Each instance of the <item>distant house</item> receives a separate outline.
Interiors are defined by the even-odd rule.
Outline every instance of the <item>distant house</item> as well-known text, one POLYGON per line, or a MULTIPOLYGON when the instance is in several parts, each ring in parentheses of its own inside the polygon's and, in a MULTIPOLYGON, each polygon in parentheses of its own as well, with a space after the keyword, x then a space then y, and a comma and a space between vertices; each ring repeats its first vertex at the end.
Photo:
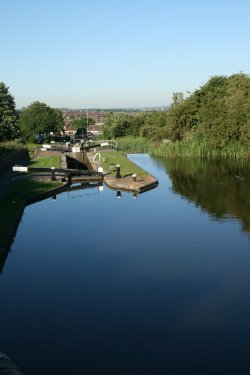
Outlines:
POLYGON ((100 135, 102 131, 102 127, 103 123, 96 123, 93 125, 89 125, 88 128, 88 133, 90 133, 95 136, 99 136, 100 135))
POLYGON ((65 120, 64 131, 65 135, 74 135, 77 131, 73 128, 72 127, 72 120, 65 119, 64 122, 65 120))

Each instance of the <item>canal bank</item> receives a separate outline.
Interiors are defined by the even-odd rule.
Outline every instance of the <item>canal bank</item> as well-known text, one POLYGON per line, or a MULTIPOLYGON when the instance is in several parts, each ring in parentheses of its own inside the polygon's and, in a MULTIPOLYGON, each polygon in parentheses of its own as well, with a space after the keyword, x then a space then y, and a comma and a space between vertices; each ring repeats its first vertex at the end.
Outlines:
MULTIPOLYGON (((23 213, 26 206, 36 202, 56 195, 67 190, 72 182, 78 182, 84 183, 91 182, 102 181, 110 188, 116 190, 128 191, 136 193, 142 193, 154 188, 158 185, 158 180, 129 160, 124 153, 115 151, 107 151, 93 152, 94 151, 77 154, 71 153, 70 157, 76 160, 80 157, 85 159, 88 170, 92 169, 95 172, 101 172, 99 176, 85 175, 80 176, 72 174, 68 180, 59 174, 55 174, 55 181, 51 181, 51 173, 32 173, 25 176, 16 175, 12 172, 8 187, 10 191, 4 191, 0 199, 1 205, 0 212, 4 218, 0 226, 0 233, 1 237, 0 246, 0 258, 5 259, 9 248, 14 238, 23 213), (118 177, 116 169, 119 164, 119 175, 118 177)), ((74 170, 67 169, 69 156, 59 153, 62 167, 69 172, 74 170)), ((46 163, 46 157, 51 156, 51 151, 41 153, 37 152, 37 156, 36 161, 41 158, 46 163)), ((27 167, 31 170, 40 169, 38 168, 27 167)))
POLYGON ((87 152, 86 155, 87 159, 93 170, 98 171, 103 171, 104 177, 103 179, 106 185, 110 188, 116 190, 130 191, 138 193, 142 193, 158 186, 158 180, 153 176, 128 159, 127 155, 122 152, 111 150, 107 151, 93 152, 87 152))

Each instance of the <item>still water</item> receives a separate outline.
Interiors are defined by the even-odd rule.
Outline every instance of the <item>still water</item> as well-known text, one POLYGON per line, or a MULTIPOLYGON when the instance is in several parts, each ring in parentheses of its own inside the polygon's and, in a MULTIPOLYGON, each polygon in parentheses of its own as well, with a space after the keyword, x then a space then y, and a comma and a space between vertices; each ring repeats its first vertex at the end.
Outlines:
POLYGON ((118 200, 116 192, 105 187, 102 192, 95 188, 66 192, 57 196, 56 200, 48 199, 26 208, 15 241, 0 276, 0 350, 13 357, 26 375, 55 374, 193 374, 250 374, 250 366, 250 177, 249 162, 239 162, 188 160, 169 160, 153 159, 146 155, 131 155, 130 158, 159 179, 159 187, 136 197, 129 193, 122 192, 118 200))

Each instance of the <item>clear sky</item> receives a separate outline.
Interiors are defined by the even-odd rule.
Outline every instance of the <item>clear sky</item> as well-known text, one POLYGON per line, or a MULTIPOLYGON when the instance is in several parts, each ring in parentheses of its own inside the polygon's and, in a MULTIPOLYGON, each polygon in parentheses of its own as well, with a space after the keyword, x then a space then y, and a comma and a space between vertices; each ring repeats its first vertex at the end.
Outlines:
POLYGON ((10 93, 14 96, 17 108, 29 105, 37 99, 53 107, 90 108, 161 106, 170 104, 173 91, 192 92, 214 75, 230 75, 241 71, 250 74, 250 0, 54 0, 0 0, 0 78, 9 88, 10 93))

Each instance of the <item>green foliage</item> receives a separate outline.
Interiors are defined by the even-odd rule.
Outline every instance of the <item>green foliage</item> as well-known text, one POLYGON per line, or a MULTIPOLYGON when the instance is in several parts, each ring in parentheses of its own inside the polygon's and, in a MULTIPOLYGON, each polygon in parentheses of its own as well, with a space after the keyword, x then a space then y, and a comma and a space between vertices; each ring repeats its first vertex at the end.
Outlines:
POLYGON ((163 127, 166 122, 166 112, 159 112, 155 111, 151 113, 138 113, 133 115, 122 112, 111 113, 108 117, 103 128, 103 137, 108 139, 119 138, 129 136, 137 137, 139 136, 147 138, 156 139, 160 139, 164 133, 163 127))
POLYGON ((153 145, 153 141, 142 137, 138 137, 129 136, 125 137, 116 139, 118 146, 119 150, 121 150, 130 153, 148 153, 149 149, 154 146, 153 145))
POLYGON ((17 113, 15 109, 15 104, 13 96, 9 94, 8 87, 2 82, 0 82, 0 142, 11 140, 15 139, 18 135, 18 131, 17 120, 18 118, 17 113))
POLYGON ((25 109, 21 111, 20 115, 19 124, 21 132, 21 135, 24 140, 34 140, 38 135, 47 134, 51 132, 57 132, 63 129, 63 120, 61 112, 57 109, 53 109, 45 104, 37 101, 33 103, 25 109))
POLYGON ((3 246, 4 241, 11 232, 12 226, 17 214, 24 202, 26 198, 33 196, 42 192, 47 191, 60 186, 60 184, 58 181, 52 182, 41 182, 29 180, 23 180, 14 183, 10 190, 4 197, 0 199, 0 217, 5 218, 0 223, 0 246, 3 246))
POLYGON ((219 159, 215 160, 207 160, 195 158, 176 158, 174 159, 166 158, 160 162, 165 164, 168 173, 171 178, 173 189, 176 193, 199 206, 204 210, 214 217, 219 218, 228 218, 229 215, 237 218, 243 223, 243 230, 250 231, 250 211, 249 188, 250 177, 249 168, 249 162, 243 159, 239 160, 231 159, 223 160, 219 159))
POLYGON ((173 108, 177 107, 180 104, 184 101, 184 94, 181 92, 174 92, 172 96, 172 102, 170 107, 173 108))
POLYGON ((0 145, 0 160, 1 162, 1 158, 7 155, 14 150, 19 150, 17 151, 23 150, 25 149, 25 145, 24 145, 18 141, 7 141, 5 142, 1 142, 0 145))
POLYGON ((187 99, 178 106, 170 110, 167 117, 166 127, 168 130, 169 139, 175 140, 198 139, 204 139, 213 147, 223 149, 232 143, 240 141, 247 145, 250 140, 249 133, 250 109, 250 79, 247 75, 241 74, 236 74, 229 77, 219 76, 212 77, 204 86, 197 90, 187 99))
POLYGON ((170 142, 164 143, 157 147, 150 147, 149 152, 151 155, 168 157, 172 158, 176 157, 180 157, 219 158, 225 158, 229 157, 234 158, 250 158, 250 147, 242 145, 238 142, 232 142, 222 148, 212 145, 210 141, 203 139, 193 139, 188 141, 182 141, 170 142))
POLYGON ((75 118, 72 122, 71 124, 73 129, 77 130, 80 129, 86 129, 88 125, 93 125, 95 122, 93 118, 91 117, 84 117, 82 118, 75 118))

